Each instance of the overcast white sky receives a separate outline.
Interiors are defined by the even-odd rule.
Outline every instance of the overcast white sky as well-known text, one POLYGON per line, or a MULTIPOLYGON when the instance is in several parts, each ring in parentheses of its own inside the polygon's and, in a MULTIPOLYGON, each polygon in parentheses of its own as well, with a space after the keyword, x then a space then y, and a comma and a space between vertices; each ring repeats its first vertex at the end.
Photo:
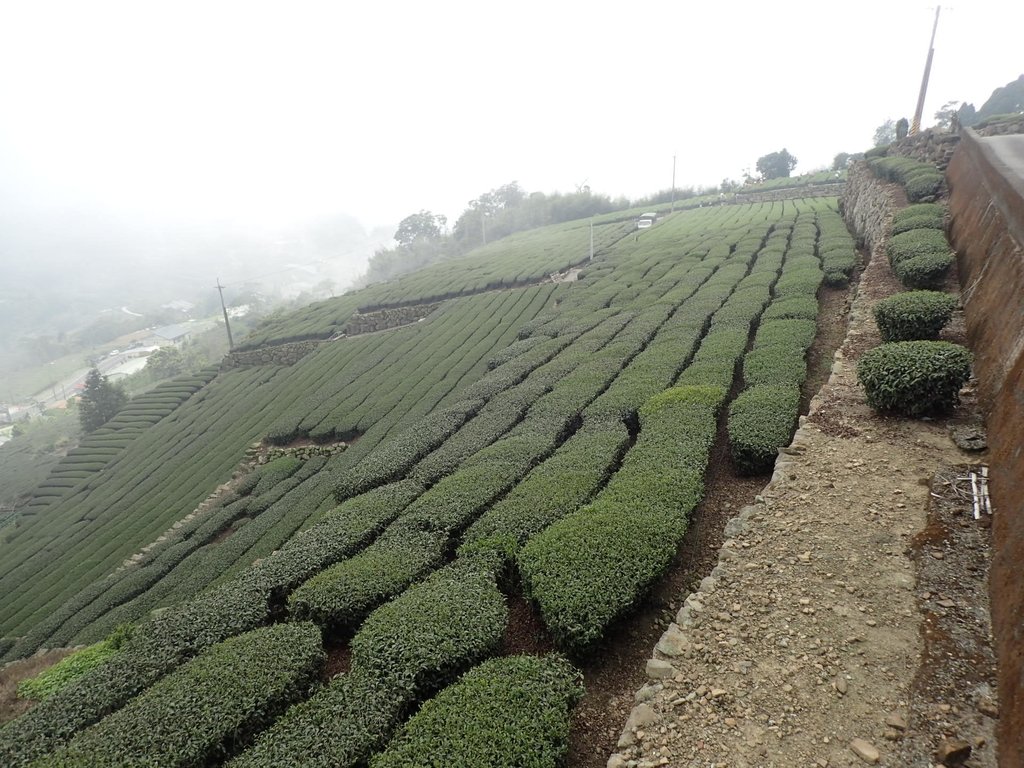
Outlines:
MULTIPOLYGON (((153 219, 236 218, 263 224, 309 213, 350 212, 370 227, 425 208, 454 217, 479 193, 514 179, 529 191, 570 190, 582 182, 605 194, 637 196, 670 186, 673 153, 677 155, 679 186, 736 178, 761 155, 785 147, 800 159, 797 173, 828 164, 837 151, 864 151, 882 120, 913 115, 935 6, 909 0, 841 2, 559 2, 246 2, 0 0, 0 202, 9 210, 95 210, 153 219)), ((970 0, 942 13, 925 118, 952 98, 981 105, 993 89, 1024 73, 1024 2, 970 0)))

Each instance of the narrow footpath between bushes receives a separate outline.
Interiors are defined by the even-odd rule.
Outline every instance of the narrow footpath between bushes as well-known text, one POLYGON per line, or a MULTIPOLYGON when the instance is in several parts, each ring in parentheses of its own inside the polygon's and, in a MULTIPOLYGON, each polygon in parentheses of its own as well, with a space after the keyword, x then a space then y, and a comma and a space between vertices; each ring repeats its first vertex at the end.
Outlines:
MULTIPOLYGON (((849 330, 828 382, 812 401, 809 415, 778 463, 771 482, 727 525, 718 565, 659 641, 615 753, 606 761, 609 768, 668 765, 680 768, 716 768, 877 765, 922 767, 940 764, 940 750, 972 752, 964 766, 994 767, 995 680, 987 599, 988 529, 972 517, 969 487, 965 498, 958 478, 966 474, 965 465, 984 462, 984 454, 967 454, 953 445, 951 429, 970 425, 976 420, 969 396, 951 419, 922 421, 877 416, 867 407, 854 370, 862 353, 880 342, 871 313, 874 303, 902 289, 892 276, 881 243, 863 273, 850 314, 849 330)), ((963 342, 962 317, 942 338, 963 342)))

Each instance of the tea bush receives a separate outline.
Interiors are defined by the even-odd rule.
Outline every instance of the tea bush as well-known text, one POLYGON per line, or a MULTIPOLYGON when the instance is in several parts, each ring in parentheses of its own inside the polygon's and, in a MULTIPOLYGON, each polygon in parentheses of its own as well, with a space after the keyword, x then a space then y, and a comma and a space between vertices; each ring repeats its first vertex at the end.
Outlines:
POLYGON ((395 737, 384 752, 371 760, 370 768, 396 768, 429 764, 457 766, 519 766, 523 768, 556 768, 563 764, 568 748, 570 710, 583 693, 582 675, 562 657, 513 656, 489 660, 467 673, 457 682, 426 703, 395 737))
POLYGON ((945 207, 936 203, 921 203, 910 205, 896 212, 893 217, 891 230, 891 234, 899 234, 914 229, 944 229, 944 219, 946 211, 945 207))
POLYGON ((891 411, 911 416, 949 412, 959 403, 959 390, 971 375, 972 356, 967 349, 959 345, 938 341, 900 341, 881 345, 866 352, 858 363, 857 376, 865 391, 868 404, 881 411, 891 411))
POLYGON ((748 474, 756 474, 770 470, 774 464, 778 448, 788 444, 796 427, 800 390, 795 386, 761 384, 750 388, 741 393, 729 407, 728 432, 732 459, 738 470, 748 474))
POLYGON ((941 230, 931 229, 913 229, 894 235, 887 244, 887 253, 895 275, 907 288, 918 289, 936 287, 943 283, 953 262, 953 256, 945 236, 941 230))
POLYGON ((640 432, 637 442, 607 486, 591 505, 568 515, 528 541, 517 559, 525 590, 537 602, 549 630, 562 647, 582 650, 596 641, 611 622, 635 604, 665 568, 686 528, 687 516, 703 495, 703 475, 716 429, 715 412, 724 397, 724 389, 709 387, 677 387, 653 399, 640 411, 640 432))
POLYGON ((935 291, 910 291, 896 294, 877 303, 873 311, 882 339, 887 342, 929 339, 934 339, 950 319, 957 304, 955 296, 935 291))
POLYGON ((113 632, 107 639, 77 651, 66 657, 35 677, 24 680, 18 685, 17 694, 19 698, 43 700, 63 689, 87 672, 106 662, 118 652, 131 633, 131 627, 126 625, 113 632))
POLYGON ((231 752, 310 688, 325 661, 318 629, 310 624, 284 624, 257 630, 225 641, 175 671, 117 712, 75 737, 67 746, 35 764, 39 766, 126 765, 144 756, 147 766, 183 766, 204 765, 231 752))

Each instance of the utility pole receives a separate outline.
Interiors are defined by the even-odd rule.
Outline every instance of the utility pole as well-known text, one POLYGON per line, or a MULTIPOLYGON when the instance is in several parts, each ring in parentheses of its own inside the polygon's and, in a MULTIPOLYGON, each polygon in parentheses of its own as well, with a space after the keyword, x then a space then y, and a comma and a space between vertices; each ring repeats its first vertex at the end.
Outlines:
POLYGON ((920 129, 924 105, 934 53, 934 42, 941 9, 941 5, 937 5, 926 62, 917 104, 912 123, 909 130, 909 135, 914 135, 918 133, 920 129))
POLYGON ((233 349, 233 341, 229 323, 229 319, 223 297, 223 287, 219 282, 219 278, 218 276, 216 288, 217 288, 219 292, 225 324, 229 345, 229 350, 233 349))
POLYGON ((670 212, 674 212, 676 186, 675 182, 676 176, 676 155, 673 155, 672 176, 671 204, 671 208, 670 212))

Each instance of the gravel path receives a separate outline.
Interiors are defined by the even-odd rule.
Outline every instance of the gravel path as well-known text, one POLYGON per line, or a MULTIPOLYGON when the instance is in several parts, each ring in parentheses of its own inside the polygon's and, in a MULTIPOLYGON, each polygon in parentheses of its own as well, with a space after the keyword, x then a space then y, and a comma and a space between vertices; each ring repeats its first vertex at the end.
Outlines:
POLYGON ((949 422, 880 418, 867 408, 855 375, 856 358, 879 341, 870 310, 876 301, 899 290, 878 250, 864 271, 850 317, 850 328, 831 375, 761 495, 728 524, 717 568, 688 599, 656 647, 646 669, 650 682, 641 689, 608 768, 667 765, 689 768, 741 768, 745 766, 931 766, 957 748, 946 763, 980 767, 995 766, 993 743, 994 685, 986 600, 987 531, 965 516, 949 530, 929 527, 933 477, 956 466, 979 461, 978 455, 961 452, 950 439, 950 427, 970 418, 970 402, 949 422), (956 555, 952 530, 970 529, 976 556, 968 573, 956 555), (949 641, 933 619, 944 616, 965 630, 952 650, 936 653, 937 640, 949 641), (919 582, 921 557, 946 574, 935 579, 946 591, 932 594, 919 582), (951 671, 941 666, 960 652, 977 662, 951 671), (968 762, 956 763, 970 749, 968 762))

